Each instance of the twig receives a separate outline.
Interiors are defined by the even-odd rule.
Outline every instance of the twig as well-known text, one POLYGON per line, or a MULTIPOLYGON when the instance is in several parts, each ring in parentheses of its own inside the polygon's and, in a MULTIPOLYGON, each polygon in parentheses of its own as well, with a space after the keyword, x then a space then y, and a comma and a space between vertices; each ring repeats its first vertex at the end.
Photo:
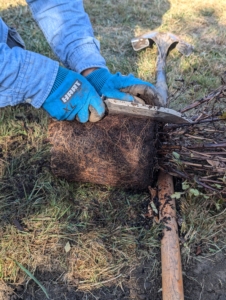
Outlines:
POLYGON ((184 158, 183 156, 184 159, 188 158, 186 159, 197 160, 203 160, 207 161, 207 160, 215 162, 220 163, 226 162, 226 158, 218 157, 211 156, 207 157, 204 156, 204 154, 199 156, 198 155, 194 155, 192 158, 188 153, 178 153, 182 156, 183 154, 184 158))
POLYGON ((162 167, 160 167, 160 169, 170 174, 170 172, 176 174, 180 177, 187 179, 189 179, 189 176, 186 174, 174 169, 171 167, 170 166, 170 170, 167 170, 162 167))
MULTIPOLYGON (((212 166, 208 165, 204 165, 190 162, 186 161, 184 161, 180 160, 181 163, 183 164, 192 166, 197 167, 204 167, 212 169, 212 166)), ((171 160, 169 161, 173 162, 175 161, 171 160)))
POLYGON ((214 180, 207 179, 203 178, 198 179, 201 181, 213 183, 222 184, 222 182, 214 180))
MULTIPOLYGON (((225 153, 223 152, 213 152, 215 151, 211 152, 201 152, 203 153, 194 150, 190 150, 191 153, 203 155, 208 157, 212 157, 212 155, 226 155, 226 151, 225 153)), ((187 148, 183 147, 182 148, 183 151, 189 150, 187 148)))
POLYGON ((188 134, 185 134, 186 137, 188 137, 196 139, 203 140, 203 139, 206 140, 213 141, 213 139, 206 138, 204 137, 196 136, 188 134))
POLYGON ((177 149, 181 150, 181 146, 177 145, 162 145, 161 149, 160 150, 165 149, 169 150, 168 149, 170 150, 177 149))
POLYGON ((210 174, 212 175, 207 175, 209 176, 202 177, 202 179, 208 179, 209 178, 216 177, 216 174, 210 174))
POLYGON ((195 182, 200 185, 206 188, 216 192, 219 193, 220 191, 215 189, 208 185, 204 183, 203 183, 197 179, 195 177, 195 182))
POLYGON ((210 122, 225 121, 224 119, 221 119, 217 117, 213 117, 208 119, 202 120, 198 120, 200 121, 190 123, 178 124, 174 124, 166 125, 163 130, 168 129, 174 129, 187 126, 192 126, 198 124, 206 123, 210 122))
POLYGON ((222 150, 222 152, 205 152, 205 154, 216 155, 226 155, 226 151, 225 154, 222 150))
POLYGON ((183 109, 182 108, 181 113, 183 113, 196 107, 206 102, 210 101, 219 95, 220 95, 220 94, 226 87, 224 86, 222 86, 220 87, 214 91, 212 92, 204 98, 201 99, 196 101, 193 103, 189 105, 183 109))
POLYGON ((206 144, 202 143, 204 144, 199 144, 191 146, 186 147, 189 149, 204 148, 221 148, 226 147, 226 142, 221 142, 223 143, 214 144, 204 143, 206 144))

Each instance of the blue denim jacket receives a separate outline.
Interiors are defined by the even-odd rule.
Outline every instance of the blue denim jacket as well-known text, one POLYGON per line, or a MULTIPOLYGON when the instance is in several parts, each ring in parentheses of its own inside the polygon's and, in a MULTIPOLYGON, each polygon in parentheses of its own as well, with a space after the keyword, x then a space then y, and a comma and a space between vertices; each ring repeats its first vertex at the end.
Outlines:
MULTIPOLYGON (((92 27, 88 15, 85 13, 82 0, 27 0, 34 18, 43 32, 52 49, 62 63, 67 67, 79 73, 88 68, 93 67, 98 67, 107 68, 104 58, 101 56, 99 43, 94 37, 92 27)), ((59 63, 52 60, 39 54, 16 47, 10 49, 6 43, 9 29, 0 17, 0 65, 1 69, 0 76, 0 107, 11 105, 15 105, 25 102, 30 102, 33 106, 37 108, 41 107, 51 90, 59 67, 59 63)))

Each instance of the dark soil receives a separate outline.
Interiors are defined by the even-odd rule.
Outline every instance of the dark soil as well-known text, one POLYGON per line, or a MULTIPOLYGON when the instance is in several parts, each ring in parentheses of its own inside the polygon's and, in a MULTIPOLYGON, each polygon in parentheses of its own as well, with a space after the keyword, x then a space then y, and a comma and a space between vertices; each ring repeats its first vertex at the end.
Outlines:
MULTIPOLYGON (((76 287, 69 286, 61 282, 57 282, 57 278, 62 274, 56 272, 51 274, 49 273, 44 274, 36 273, 35 276, 45 287, 51 300, 104 300, 114 300, 118 299, 123 300, 127 300, 132 299, 137 300, 142 299, 140 300, 152 299, 161 300, 161 283, 160 274, 156 274, 156 277, 152 278, 148 276, 150 271, 153 267, 153 261, 147 261, 142 263, 139 267, 131 271, 125 270, 123 283, 115 281, 113 284, 109 283, 99 288, 95 288, 88 292, 79 291, 76 287)), ((32 300, 42 300, 47 299, 42 291, 34 282, 30 281, 27 287, 23 286, 16 287, 13 291, 13 287, 7 286, 3 283, 0 287, 0 300, 17 300, 21 299, 32 300)))
POLYGON ((185 299, 194 300, 226 300, 226 256, 225 258, 226 253, 222 252, 218 252, 215 256, 212 256, 207 259, 202 259, 198 262, 192 264, 189 269, 185 271, 184 283, 185 293, 185 299))
MULTIPOLYGON (((153 261, 146 261, 131 272, 125 271, 124 273, 125 279, 121 285, 119 281, 105 285, 99 288, 95 288, 89 292, 84 292, 80 291, 74 287, 68 286, 56 279, 61 275, 56 273, 34 274, 46 288, 51 300, 107 300, 111 299, 130 300, 128 299, 139 300, 161 300, 161 276, 160 272, 156 273, 154 277, 148 277, 149 271, 153 266, 153 261)), ((190 300, 226 300, 226 253, 220 252, 214 256, 207 258, 199 257, 200 261, 196 260, 188 266, 184 268, 184 281, 185 299, 190 300)), ((3 283, 0 284, 0 300, 17 300, 21 299, 30 300, 43 300, 47 299, 37 285, 31 280, 27 286, 21 286, 14 288, 3 283)))

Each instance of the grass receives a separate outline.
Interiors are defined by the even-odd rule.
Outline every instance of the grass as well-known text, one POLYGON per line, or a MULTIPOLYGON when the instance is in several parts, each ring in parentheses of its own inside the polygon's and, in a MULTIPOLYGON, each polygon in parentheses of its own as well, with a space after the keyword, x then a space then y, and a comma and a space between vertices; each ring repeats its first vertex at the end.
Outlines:
MULTIPOLYGON (((146 219, 144 213, 148 198, 148 193, 133 193, 106 187, 102 187, 89 184, 70 183, 56 178, 51 174, 49 146, 46 138, 49 119, 43 111, 25 105, 1 109, 0 120, 0 261, 0 278, 8 282, 20 283, 26 281, 27 276, 14 261, 18 262, 32 273, 57 271, 63 274, 62 280, 87 291, 96 285, 115 278, 123 279, 125 275, 122 270, 131 269, 145 259, 154 259, 159 247, 159 226, 146 219), (70 247, 68 253, 64 247, 69 243, 70 247)), ((156 47, 139 53, 134 53, 130 44, 130 39, 139 34, 152 30, 169 31, 179 35, 194 45, 196 51, 189 57, 183 57, 175 51, 171 52, 167 61, 167 75, 171 100, 170 106, 178 110, 187 104, 203 96, 211 90, 219 86, 221 81, 221 73, 226 70, 226 4, 224 0, 193 1, 161 0, 150 1, 126 0, 115 1, 101 0, 92 1, 86 0, 85 7, 91 18, 94 28, 95 34, 101 42, 101 50, 112 72, 120 71, 124 74, 131 72, 145 80, 155 82, 156 47), (183 84, 175 79, 185 79, 183 84)), ((226 215, 224 201, 216 198, 206 199, 202 196, 192 197, 188 195, 181 200, 182 229, 182 255, 185 263, 195 256, 197 246, 201 243, 206 254, 219 250, 225 243, 224 232, 226 215)), ((0 1, 1 15, 8 24, 16 27, 25 41, 28 50, 34 51, 55 59, 53 54, 42 34, 32 19, 27 6, 23 0, 0 1)))

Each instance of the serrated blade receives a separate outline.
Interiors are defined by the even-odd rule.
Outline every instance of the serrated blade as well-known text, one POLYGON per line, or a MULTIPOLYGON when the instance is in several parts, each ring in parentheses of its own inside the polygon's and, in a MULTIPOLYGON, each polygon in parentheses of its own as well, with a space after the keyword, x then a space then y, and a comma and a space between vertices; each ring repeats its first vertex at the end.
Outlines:
POLYGON ((111 98, 107 98, 104 102, 105 102, 107 109, 108 113, 116 115, 121 114, 138 117, 147 117, 152 119, 155 121, 165 123, 172 123, 177 124, 188 123, 192 123, 192 121, 185 117, 180 113, 174 110, 167 108, 154 106, 143 104, 124 101, 119 100, 111 98))

